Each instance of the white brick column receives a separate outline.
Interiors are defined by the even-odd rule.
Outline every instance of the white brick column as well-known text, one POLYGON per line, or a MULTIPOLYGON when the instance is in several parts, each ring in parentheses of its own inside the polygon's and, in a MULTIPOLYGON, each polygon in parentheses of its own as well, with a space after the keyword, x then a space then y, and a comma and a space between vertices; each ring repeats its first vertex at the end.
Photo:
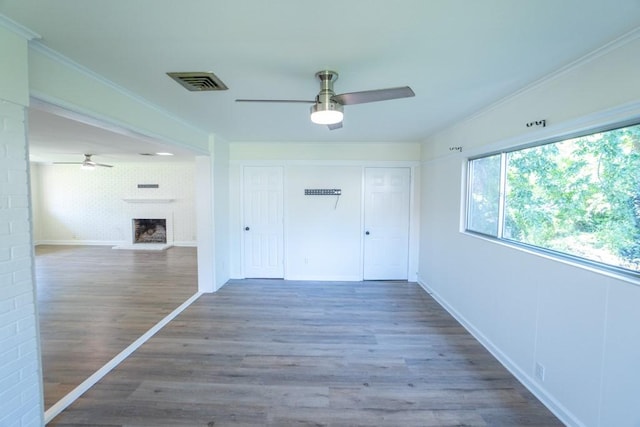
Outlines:
POLYGON ((43 411, 41 369, 33 271, 34 259, 31 239, 29 179, 25 119, 26 110, 24 106, 0 100, 0 426, 41 426, 43 422, 43 411))

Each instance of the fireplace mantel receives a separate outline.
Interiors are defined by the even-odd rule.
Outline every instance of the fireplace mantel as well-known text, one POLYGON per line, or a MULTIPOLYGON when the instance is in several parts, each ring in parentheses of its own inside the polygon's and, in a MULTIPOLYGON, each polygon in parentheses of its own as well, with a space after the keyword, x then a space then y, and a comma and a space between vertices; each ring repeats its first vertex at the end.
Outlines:
POLYGON ((171 203, 175 201, 175 199, 169 198, 124 198, 122 200, 128 203, 171 203))

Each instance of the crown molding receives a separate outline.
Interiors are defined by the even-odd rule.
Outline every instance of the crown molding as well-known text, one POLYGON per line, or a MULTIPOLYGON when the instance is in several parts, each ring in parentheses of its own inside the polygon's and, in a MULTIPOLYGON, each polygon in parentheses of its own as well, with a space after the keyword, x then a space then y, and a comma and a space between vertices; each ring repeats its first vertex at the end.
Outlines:
POLYGON ((472 115, 469 119, 472 119, 477 116, 482 115, 508 102, 540 87, 571 72, 608 54, 640 38, 640 26, 636 28, 577 59, 549 74, 527 85, 513 93, 488 106, 476 114, 472 115))
POLYGON ((40 39, 42 38, 39 34, 16 22, 12 20, 4 15, 0 14, 0 26, 9 30, 20 36, 28 41, 40 39))
POLYGON ((532 144, 537 145, 558 141, 562 139, 567 139, 582 135, 586 132, 595 133, 608 129, 612 126, 618 127, 634 125, 640 123, 640 100, 627 103, 595 112, 559 123, 547 127, 530 133, 521 134, 486 144, 466 148, 464 153, 456 152, 452 154, 448 151, 444 154, 431 157, 421 161, 422 167, 438 162, 445 158, 457 157, 465 161, 470 158, 491 153, 496 153, 512 149, 523 148, 532 144))
POLYGON ((166 110, 154 104, 137 94, 109 80, 103 76, 88 68, 78 63, 38 41, 34 40, 30 45, 30 49, 47 57, 58 63, 70 68, 131 99, 140 104, 161 114, 185 127, 208 136, 211 133, 192 124, 172 114, 166 110))
POLYGON ((463 119, 445 126, 434 132, 423 140, 423 142, 427 141, 433 137, 447 131, 453 125, 470 122, 528 93, 579 68, 596 60, 640 38, 640 25, 632 30, 618 37, 598 48, 546 75, 541 78, 530 83, 518 90, 488 105, 463 119))
POLYGON ((417 167, 421 165, 421 160, 400 160, 396 161, 374 160, 285 160, 263 160, 241 159, 234 159, 229 161, 230 165, 243 167, 246 166, 280 166, 284 167, 299 166, 312 166, 335 167, 417 167))

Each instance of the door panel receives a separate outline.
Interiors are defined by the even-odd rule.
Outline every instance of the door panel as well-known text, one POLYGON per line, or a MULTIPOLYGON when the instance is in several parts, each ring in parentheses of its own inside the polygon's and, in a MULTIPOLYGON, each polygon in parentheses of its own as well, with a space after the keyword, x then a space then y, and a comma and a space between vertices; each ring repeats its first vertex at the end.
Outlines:
POLYGON ((365 280, 407 280, 408 274, 409 221, 410 197, 410 168, 365 168, 365 195, 364 218, 365 229, 364 242, 364 261, 363 276, 365 280))
POLYGON ((243 260, 244 276, 248 278, 284 278, 283 211, 283 167, 245 167, 243 173, 244 196, 243 200, 244 238, 244 255, 243 260))

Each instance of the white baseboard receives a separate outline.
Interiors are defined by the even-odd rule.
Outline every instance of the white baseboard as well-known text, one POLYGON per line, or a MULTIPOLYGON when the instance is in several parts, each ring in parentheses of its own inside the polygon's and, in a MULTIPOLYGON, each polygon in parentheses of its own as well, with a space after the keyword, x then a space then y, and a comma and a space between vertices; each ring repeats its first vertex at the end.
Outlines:
MULTIPOLYGON (((54 245, 67 246, 71 245, 76 246, 118 246, 122 245, 122 241, 91 240, 36 240, 34 243, 35 246, 44 245, 54 245)), ((197 241, 174 241, 172 246, 185 247, 197 247, 197 241)))
POLYGON ((489 339, 460 313, 447 303, 447 301, 431 288, 418 276, 417 283, 440 305, 451 315, 478 341, 521 383, 555 415, 566 425, 580 427, 585 426, 578 419, 550 394, 544 389, 539 386, 536 380, 520 367, 516 364, 489 339))
POLYGON ((344 275, 330 276, 308 275, 290 275, 286 277, 285 276, 285 280, 300 281, 362 281, 362 276, 344 275))
POLYGON ((184 247, 197 247, 197 242, 195 241, 174 241, 173 244, 173 246, 184 247))
POLYGON ((114 241, 92 240, 37 240, 34 244, 35 246, 42 245, 49 245, 72 246, 112 246, 117 245, 123 243, 120 241, 114 241))

